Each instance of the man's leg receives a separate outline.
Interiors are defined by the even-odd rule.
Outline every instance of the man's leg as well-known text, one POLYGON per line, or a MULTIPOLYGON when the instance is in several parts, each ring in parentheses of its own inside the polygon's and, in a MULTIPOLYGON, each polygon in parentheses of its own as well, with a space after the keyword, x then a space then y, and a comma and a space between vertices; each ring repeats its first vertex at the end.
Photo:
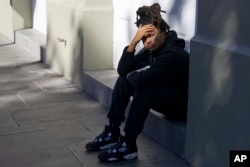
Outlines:
POLYGON ((130 85, 125 77, 118 77, 117 81, 114 88, 112 99, 111 107, 110 111, 108 115, 109 120, 109 124, 108 126, 106 125, 103 132, 99 135, 92 141, 86 144, 86 149, 90 151, 94 151, 103 150, 109 148, 113 145, 119 141, 120 135, 120 130, 119 126, 123 120, 124 122, 125 116, 124 116, 126 108, 130 98, 133 93, 133 89, 131 85, 130 85))
POLYGON ((101 152, 98 157, 101 161, 115 161, 127 159, 133 159, 137 157, 138 156, 138 152, 136 142, 136 138, 138 134, 139 134, 143 127, 143 124, 148 114, 150 106, 150 98, 148 92, 148 91, 135 90, 133 99, 129 113, 127 119, 125 127, 125 137, 120 137, 120 138, 119 142, 108 150, 106 151, 101 152))
MULTIPOLYGON (((183 104, 177 101, 181 100, 183 95, 180 92, 170 88, 153 88, 155 89, 141 90, 135 90, 133 96, 134 96, 132 102, 126 122, 124 132, 125 130, 125 137, 120 137, 119 142, 108 150, 100 153, 98 157, 101 161, 114 161, 126 159, 132 159, 137 157, 138 152, 136 144, 136 139, 143 129, 144 123, 148 115, 150 108, 157 105, 157 108, 164 112, 169 112, 167 111, 175 112, 171 109, 178 109, 178 105, 183 104)), ((177 110, 177 116, 179 113, 177 110)))
POLYGON ((125 119, 125 111, 130 99, 134 92, 134 88, 130 85, 126 77, 118 77, 117 81, 114 88, 112 98, 110 110, 108 114, 109 121, 110 125, 116 126, 119 127, 122 121, 123 122, 125 119))
POLYGON ((133 99, 129 112, 126 122, 124 130, 125 132, 125 138, 129 141, 133 143, 134 142, 136 142, 136 137, 137 139, 138 134, 140 134, 143 128, 144 123, 148 115, 150 109, 151 103, 151 98, 150 91, 148 90, 135 90, 134 96, 133 99))
POLYGON ((168 87, 160 87, 162 88, 157 88, 141 90, 135 90, 133 99, 127 120, 126 119, 125 130, 124 128, 125 134, 125 138, 133 142, 135 141, 138 135, 142 132, 144 125, 145 120, 146 120, 150 110, 150 108, 156 109, 155 110, 164 114, 171 119, 180 120, 185 120, 186 116, 187 106, 187 97, 186 93, 181 92, 183 91, 173 89, 168 87))

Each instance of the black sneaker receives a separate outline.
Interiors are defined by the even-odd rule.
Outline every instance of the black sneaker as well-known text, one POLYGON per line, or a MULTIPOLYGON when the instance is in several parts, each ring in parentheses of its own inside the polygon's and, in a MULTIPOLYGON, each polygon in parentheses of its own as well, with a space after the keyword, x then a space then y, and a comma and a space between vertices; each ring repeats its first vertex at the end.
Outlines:
POLYGON ((106 162, 111 162, 115 161, 128 160, 132 159, 137 158, 138 154, 138 152, 136 144, 130 145, 127 144, 123 136, 121 136, 120 139, 120 141, 109 149, 100 153, 98 157, 101 161, 106 162))
POLYGON ((90 142, 86 144, 85 148, 89 151, 97 151, 104 150, 109 148, 115 144, 119 141, 120 131, 120 129, 118 128, 112 128, 108 126, 105 126, 105 128, 103 132, 95 138, 95 140, 90 142))

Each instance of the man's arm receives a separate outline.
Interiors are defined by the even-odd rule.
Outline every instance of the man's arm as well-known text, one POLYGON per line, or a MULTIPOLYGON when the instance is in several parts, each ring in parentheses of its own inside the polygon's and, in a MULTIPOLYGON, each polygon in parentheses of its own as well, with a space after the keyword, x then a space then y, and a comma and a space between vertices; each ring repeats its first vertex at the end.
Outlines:
POLYGON ((140 25, 134 37, 130 43, 129 46, 125 47, 125 48, 122 55, 118 65, 118 70, 119 75, 124 76, 125 76, 129 73, 135 70, 143 67, 147 65, 147 62, 145 58, 147 57, 147 51, 144 49, 143 49, 136 55, 134 55, 137 44, 142 40, 142 38, 152 32, 155 28, 152 24, 142 26, 140 25))
POLYGON ((127 49, 127 52, 135 52, 135 49, 137 45, 142 39, 143 37, 147 35, 154 30, 154 26, 151 24, 147 24, 149 25, 143 25, 145 26, 140 25, 134 37, 130 43, 130 44, 127 49))
POLYGON ((140 89, 165 86, 167 82, 168 82, 174 78, 188 71, 188 57, 177 52, 173 52, 169 51, 171 52, 165 52, 160 55, 159 56, 155 62, 147 69, 145 71, 135 72, 128 76, 129 81, 135 88, 140 89))
POLYGON ((134 53, 135 52, 127 52, 127 50, 128 46, 124 48, 123 53, 120 59, 118 66, 117 71, 120 76, 127 76, 127 74, 132 72, 143 67, 147 66, 148 64, 147 58, 149 54, 148 50, 147 50, 144 48, 139 51, 135 56, 134 53))

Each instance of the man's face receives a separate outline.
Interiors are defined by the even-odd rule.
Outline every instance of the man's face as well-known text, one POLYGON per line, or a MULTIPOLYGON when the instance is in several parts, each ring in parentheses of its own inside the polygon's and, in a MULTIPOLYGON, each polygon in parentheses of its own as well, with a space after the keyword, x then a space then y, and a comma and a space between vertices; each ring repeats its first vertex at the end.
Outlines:
POLYGON ((151 32, 145 35, 142 39, 143 44, 145 47, 147 49, 152 52, 153 51, 154 51, 160 47, 163 43, 165 41, 166 33, 162 31, 161 31, 155 27, 151 32))

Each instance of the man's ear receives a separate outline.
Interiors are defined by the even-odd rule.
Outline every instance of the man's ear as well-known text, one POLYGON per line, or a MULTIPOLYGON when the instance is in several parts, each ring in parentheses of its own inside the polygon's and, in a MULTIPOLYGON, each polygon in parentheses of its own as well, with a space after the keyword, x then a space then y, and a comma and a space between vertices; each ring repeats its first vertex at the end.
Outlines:
POLYGON ((161 31, 161 32, 165 39, 166 35, 167 37, 167 32, 165 31, 161 31))

